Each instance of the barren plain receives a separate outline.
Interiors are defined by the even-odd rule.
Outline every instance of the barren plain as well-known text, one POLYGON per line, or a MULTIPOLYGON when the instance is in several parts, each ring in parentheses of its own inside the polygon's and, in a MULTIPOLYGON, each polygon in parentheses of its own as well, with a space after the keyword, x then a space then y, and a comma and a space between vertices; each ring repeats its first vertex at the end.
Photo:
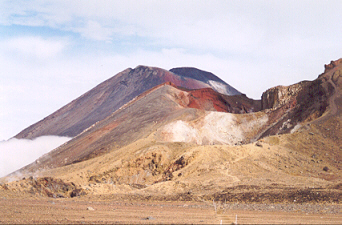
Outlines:
POLYGON ((119 197, 101 196, 81 198, 56 199, 22 194, 16 194, 0 191, 0 223, 5 224, 112 224, 222 224, 230 224, 234 223, 241 224, 340 224, 342 218, 340 205, 329 204, 256 204, 209 202, 179 201, 142 201, 119 197))

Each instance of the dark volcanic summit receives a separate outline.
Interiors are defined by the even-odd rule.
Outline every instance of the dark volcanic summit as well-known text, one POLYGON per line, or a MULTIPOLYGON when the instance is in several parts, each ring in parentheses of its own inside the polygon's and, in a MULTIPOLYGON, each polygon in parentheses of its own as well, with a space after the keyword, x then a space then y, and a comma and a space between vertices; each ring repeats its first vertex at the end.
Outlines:
POLYGON ((183 77, 186 77, 199 80, 203 82, 211 85, 215 87, 214 88, 215 90, 223 94, 230 95, 239 95, 243 94, 225 82, 215 75, 209 72, 201 70, 196 68, 190 67, 177 67, 179 68, 174 68, 170 70, 172 72, 183 77), (222 88, 218 87, 222 85, 222 88))
POLYGON ((178 67, 170 70, 170 72, 172 72, 178 75, 182 75, 180 76, 196 79, 202 81, 206 83, 210 80, 216 81, 218 82, 225 83, 225 82, 213 74, 209 72, 201 70, 196 68, 190 67, 178 67))

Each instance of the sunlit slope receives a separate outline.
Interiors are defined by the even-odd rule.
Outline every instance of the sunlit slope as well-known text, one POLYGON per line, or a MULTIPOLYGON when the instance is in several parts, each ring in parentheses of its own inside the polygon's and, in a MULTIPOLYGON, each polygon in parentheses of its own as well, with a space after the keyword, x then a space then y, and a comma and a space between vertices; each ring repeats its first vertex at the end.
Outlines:
MULTIPOLYGON (((207 107, 208 102, 213 105, 213 98, 205 98, 204 100, 194 99, 191 90, 190 92, 176 88, 172 83, 160 85, 144 93, 123 106, 105 119, 94 124, 67 143, 40 158, 35 162, 24 168, 22 171, 39 171, 43 169, 63 166, 86 160, 118 149, 140 139, 148 136, 154 132, 155 141, 166 142, 183 142, 183 139, 179 140, 174 135, 184 138, 190 137, 184 141, 199 144, 209 143, 214 144, 236 144, 247 142, 256 135, 258 130, 262 129, 266 124, 268 117, 261 113, 247 114, 244 118, 236 114, 229 114, 216 111, 215 107, 210 107, 211 111, 206 111, 200 108, 207 107), (179 128, 172 125, 181 123, 188 127, 187 131, 185 126, 179 128), (196 101, 196 108, 190 108, 190 103, 196 101), (175 127, 171 130, 167 127, 175 127), (194 133, 188 132, 193 129, 194 133), (236 133, 232 132, 234 128, 236 133), (229 124, 230 126, 224 127, 229 124)), ((248 109, 253 106, 242 105, 240 106, 234 106, 236 110, 248 109)), ((219 104, 224 104, 224 98, 219 101, 215 100, 219 104)))

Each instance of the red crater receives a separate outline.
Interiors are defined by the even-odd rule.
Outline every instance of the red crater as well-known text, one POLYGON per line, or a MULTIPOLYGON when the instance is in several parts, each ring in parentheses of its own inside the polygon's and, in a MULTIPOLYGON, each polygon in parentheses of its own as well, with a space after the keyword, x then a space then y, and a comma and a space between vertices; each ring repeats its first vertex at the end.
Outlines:
POLYGON ((205 110, 234 113, 246 113, 260 110, 260 103, 261 102, 249 99, 244 95, 229 96, 221 94, 216 92, 210 88, 205 88, 201 89, 193 90, 188 91, 189 95, 188 96, 189 100, 187 106, 187 107, 205 110))

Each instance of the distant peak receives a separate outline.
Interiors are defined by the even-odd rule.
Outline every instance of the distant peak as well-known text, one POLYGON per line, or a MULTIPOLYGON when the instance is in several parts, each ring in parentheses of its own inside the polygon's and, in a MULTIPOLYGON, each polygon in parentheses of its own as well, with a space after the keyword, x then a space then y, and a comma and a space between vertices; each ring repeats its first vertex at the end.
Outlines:
POLYGON ((212 73, 206 71, 191 67, 177 67, 179 68, 174 68, 169 71, 173 73, 183 77, 195 79, 203 82, 210 85, 214 90, 220 93, 227 95, 239 95, 242 93, 237 90, 212 73))
POLYGON ((134 70, 143 69, 149 68, 152 69, 152 67, 147 66, 143 65, 139 65, 135 67, 134 70))
POLYGON ((209 80, 211 80, 219 82, 226 84, 225 82, 215 75, 213 73, 202 70, 192 67, 178 67, 170 70, 170 72, 172 72, 178 75, 180 75, 184 77, 187 77, 197 79, 206 82, 209 80))
POLYGON ((134 70, 164 70, 164 69, 157 67, 148 66, 144 65, 139 65, 135 67, 134 70))

